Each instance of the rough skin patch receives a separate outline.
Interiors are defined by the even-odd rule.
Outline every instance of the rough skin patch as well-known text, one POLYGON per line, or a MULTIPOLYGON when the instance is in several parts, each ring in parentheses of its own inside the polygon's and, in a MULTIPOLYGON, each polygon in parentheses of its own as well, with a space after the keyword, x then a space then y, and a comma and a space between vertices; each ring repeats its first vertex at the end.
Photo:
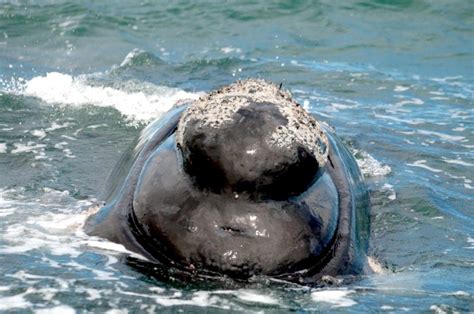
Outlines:
POLYGON ((328 140, 319 123, 297 103, 291 97, 290 93, 282 90, 276 85, 260 79, 249 79, 237 82, 201 97, 186 109, 179 122, 176 139, 178 145, 182 145, 187 124, 191 121, 199 121, 201 126, 209 126, 216 129, 225 128, 228 124, 233 122, 233 116, 240 109, 247 106, 251 103, 271 103, 276 105, 281 113, 288 121, 287 125, 281 125, 274 130, 267 139, 268 144, 278 147, 290 149, 294 143, 305 146, 314 156, 322 168, 326 164, 328 152, 328 140))

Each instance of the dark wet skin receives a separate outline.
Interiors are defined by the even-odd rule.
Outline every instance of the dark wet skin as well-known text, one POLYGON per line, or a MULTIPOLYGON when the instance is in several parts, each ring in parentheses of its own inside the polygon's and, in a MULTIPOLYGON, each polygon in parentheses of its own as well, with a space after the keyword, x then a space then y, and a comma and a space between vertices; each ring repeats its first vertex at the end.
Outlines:
POLYGON ((223 131, 190 123, 184 134, 183 145, 177 145, 174 131, 183 109, 176 109, 160 122, 153 126, 154 130, 137 157, 123 186, 108 205, 87 221, 86 230, 88 234, 101 236, 124 245, 130 250, 143 254, 152 261, 182 270, 196 276, 227 276, 237 279, 245 279, 257 274, 300 283, 313 283, 324 275, 355 274, 363 272, 368 236, 368 198, 361 177, 353 158, 335 136, 328 129, 329 145, 329 161, 322 168, 310 151, 303 146, 295 144, 290 149, 271 146, 264 141, 267 132, 285 123, 285 119, 271 103, 251 105, 235 113, 234 122, 223 131))

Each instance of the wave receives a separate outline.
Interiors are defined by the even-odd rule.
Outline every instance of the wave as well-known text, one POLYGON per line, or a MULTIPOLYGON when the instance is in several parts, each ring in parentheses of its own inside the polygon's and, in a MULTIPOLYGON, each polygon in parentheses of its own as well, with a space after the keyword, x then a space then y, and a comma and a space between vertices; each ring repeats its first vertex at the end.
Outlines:
POLYGON ((7 85, 6 91, 11 93, 38 98, 46 104, 77 107, 88 105, 103 107, 113 107, 123 114, 128 120, 139 122, 148 122, 159 117, 177 104, 197 99, 202 93, 187 92, 181 89, 164 86, 155 85, 151 83, 132 81, 122 82, 115 87, 102 84, 97 85, 92 79, 96 78, 99 74, 74 76, 57 72, 50 72, 43 76, 37 76, 29 80, 19 79, 7 85))

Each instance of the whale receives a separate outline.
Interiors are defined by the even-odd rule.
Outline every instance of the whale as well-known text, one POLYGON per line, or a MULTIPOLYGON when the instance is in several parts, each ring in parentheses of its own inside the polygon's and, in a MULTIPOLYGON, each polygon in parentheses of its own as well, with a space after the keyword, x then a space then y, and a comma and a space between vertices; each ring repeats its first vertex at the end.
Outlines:
POLYGON ((120 244, 168 272, 179 273, 184 280, 222 278, 245 282, 257 277, 269 278, 273 280, 308 285, 314 284, 330 277, 351 277, 363 274, 367 271, 367 255, 370 231, 370 204, 368 191, 354 157, 332 127, 317 119, 294 100, 289 92, 275 84, 261 79, 246 79, 228 85, 211 92, 192 102, 174 107, 161 118, 151 123, 145 128, 127 153, 123 155, 110 177, 110 187, 104 197, 105 205, 87 219, 84 229, 88 235, 101 237, 120 244))

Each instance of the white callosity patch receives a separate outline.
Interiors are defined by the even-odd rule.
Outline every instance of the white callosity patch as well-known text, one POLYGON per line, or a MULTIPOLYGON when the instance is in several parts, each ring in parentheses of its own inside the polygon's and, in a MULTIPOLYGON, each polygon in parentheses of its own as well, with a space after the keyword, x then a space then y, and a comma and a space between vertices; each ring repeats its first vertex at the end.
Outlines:
POLYGON ((316 158, 321 167, 326 164, 328 151, 328 140, 319 123, 314 118, 292 99, 290 93, 282 90, 274 84, 261 80, 249 79, 244 81, 240 81, 201 97, 186 110, 179 123, 176 140, 178 144, 182 145, 187 124, 193 121, 199 121, 201 127, 206 126, 214 128, 225 128, 226 124, 233 121, 233 115, 240 109, 247 106, 251 103, 271 103, 276 105, 280 112, 288 121, 287 125, 281 125, 272 132, 266 140, 270 145, 285 148, 289 148, 295 143, 305 146, 316 158))

